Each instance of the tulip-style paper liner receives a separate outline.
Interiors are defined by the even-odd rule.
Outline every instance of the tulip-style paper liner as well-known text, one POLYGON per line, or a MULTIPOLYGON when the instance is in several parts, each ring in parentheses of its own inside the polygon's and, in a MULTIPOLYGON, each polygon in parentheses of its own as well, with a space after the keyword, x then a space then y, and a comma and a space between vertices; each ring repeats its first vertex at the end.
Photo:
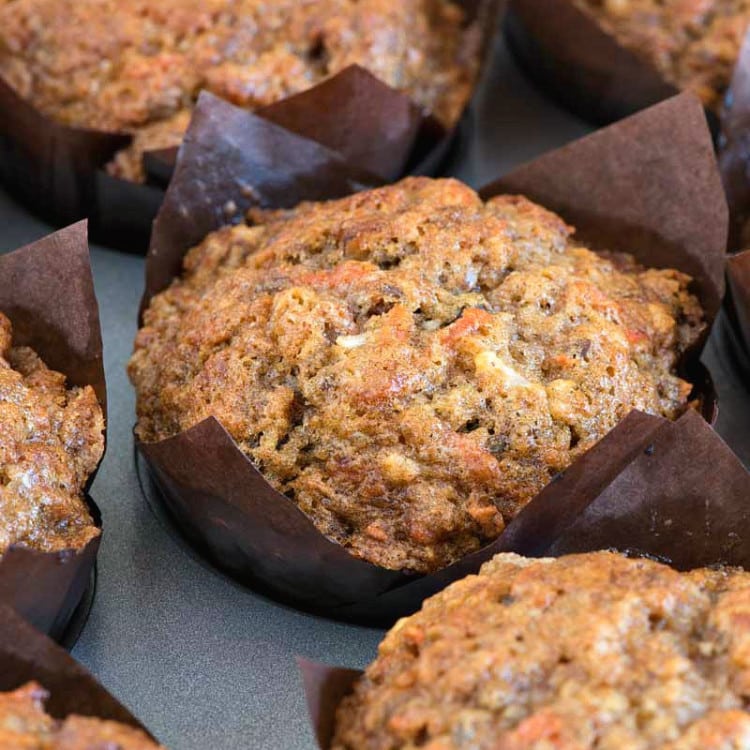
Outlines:
POLYGON ((510 0, 505 23, 506 36, 514 53, 530 76, 561 103, 589 121, 599 124, 610 123, 676 94, 678 90, 663 78, 659 72, 622 45, 591 16, 576 6, 574 0, 510 0))
MULTIPOLYGON (((585 119, 598 124, 609 123, 654 104, 677 93, 677 88, 663 78, 662 74, 647 62, 623 46, 589 14, 577 7, 574 0, 510 0, 505 20, 506 36, 515 54, 531 77, 561 103, 585 119)), ((718 145, 720 169, 727 194, 731 219, 729 248, 734 251, 750 247, 750 226, 744 228, 750 217, 750 31, 736 61, 730 86, 721 113, 707 112, 712 129, 719 132, 718 145)))
MULTIPOLYGON (((65 374, 69 385, 76 386, 92 385, 106 414, 106 397, 99 316, 89 258, 86 223, 80 222, 11 253, 0 255, 0 309, 13 324, 13 344, 31 346, 49 367, 65 374)), ((54 553, 47 553, 19 546, 11 547, 0 559, 0 601, 11 605, 39 629, 58 639, 62 637, 91 579, 100 540, 98 536, 79 551, 70 550, 54 553)), ((96 524, 101 527, 99 511, 87 495, 89 507, 96 524)))
MULTIPOLYGON (((492 552, 513 552, 529 557, 557 556, 611 548, 635 556, 650 556, 681 570, 720 564, 750 568, 750 475, 723 441, 699 415, 690 410, 674 423, 635 411, 520 513, 496 543, 492 552)), ((361 672, 298 659, 313 729, 321 750, 329 749, 332 736, 336 709, 361 672)), ((465 565, 466 575, 477 571, 476 565, 465 565)), ((481 554, 482 563, 491 556, 481 554)))
MULTIPOLYGON (((473 570, 502 546, 521 522, 515 520, 498 540, 476 553, 430 576, 385 569, 350 555, 345 548, 323 536, 293 502, 273 489, 213 417, 184 432, 159 442, 137 444, 177 526, 211 561, 243 582, 258 586, 302 607, 332 616, 382 624, 417 608, 425 596, 473 570)), ((482 192, 487 195, 503 191, 523 192, 560 213, 578 227, 579 236, 597 248, 631 251, 644 265, 676 267, 691 274, 710 323, 722 299, 727 210, 701 105, 692 95, 682 95, 528 164, 482 192)), ((194 131, 186 143, 155 228, 148 264, 144 305, 178 273, 184 251, 227 220, 222 210, 230 204, 240 217, 252 203, 290 205, 302 199, 340 196, 347 188, 329 161, 315 182, 313 174, 302 174, 293 194, 277 190, 274 180, 245 189, 245 151, 222 130, 212 135, 194 131), (213 145, 213 150, 192 150, 195 137, 213 145), (204 175, 198 186, 193 175, 204 175)), ((608 437, 606 453, 597 452, 598 460, 615 472, 630 455, 632 420, 615 429, 608 437)), ((562 484, 553 482, 523 513, 535 514, 543 496, 560 497, 562 484)), ((295 165, 283 168, 282 154, 275 154, 274 174, 294 176, 295 165)), ((682 366, 693 373, 700 347, 694 348, 682 366)), ((713 416, 713 395, 702 392, 705 415, 713 416)), ((249 154, 250 168, 264 155, 249 154)), ((564 503, 556 503, 560 516, 565 513, 564 503)), ((533 544, 537 530, 523 544, 533 544)), ((193 127, 200 132, 203 125, 200 120, 193 127)))
POLYGON ((45 704, 46 711, 55 718, 62 719, 72 714, 95 717, 127 724, 148 733, 147 729, 122 705, 106 691, 86 669, 77 662, 63 649, 37 630, 7 606, 0 605, 0 692, 11 691, 31 681, 36 681, 51 694, 45 704))
POLYGON ((596 124, 607 124, 654 104, 677 93, 678 89, 654 67, 625 47, 592 16, 576 6, 575 0, 510 0, 505 25, 506 36, 515 55, 532 79, 559 102, 583 118, 596 124))
MULTIPOLYGON (((176 148, 145 154, 144 163, 148 179, 145 184, 129 182, 109 175, 104 167, 132 138, 121 133, 109 133, 65 126, 43 115, 0 78, 0 182, 30 209, 50 222, 61 226, 88 216, 93 240, 133 252, 143 252, 175 161, 176 148)), ((394 90, 358 66, 351 66, 311 89, 257 111, 255 129, 264 138, 264 125, 337 152, 342 162, 388 181, 409 172, 430 173, 438 172, 456 132, 445 129, 421 110, 407 94, 394 90)), ((505 0, 455 0, 467 11, 460 56, 465 59, 474 54, 480 61, 480 74, 505 0)), ((305 159, 308 149, 301 145, 296 155, 298 161, 305 159)))

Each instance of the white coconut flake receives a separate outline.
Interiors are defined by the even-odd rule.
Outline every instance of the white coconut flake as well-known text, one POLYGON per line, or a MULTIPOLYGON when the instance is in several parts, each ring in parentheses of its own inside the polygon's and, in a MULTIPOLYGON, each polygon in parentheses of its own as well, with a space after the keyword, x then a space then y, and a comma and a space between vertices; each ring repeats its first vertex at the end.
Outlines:
POLYGON ((351 335, 342 335, 337 338, 336 344, 347 349, 353 349, 361 346, 366 343, 366 334, 362 333, 363 334, 351 335))
POLYGON ((533 384, 516 370, 505 363, 493 351, 485 350, 476 356, 475 360, 475 364, 478 370, 487 369, 491 369, 502 375, 504 382, 507 387, 529 387, 533 384))

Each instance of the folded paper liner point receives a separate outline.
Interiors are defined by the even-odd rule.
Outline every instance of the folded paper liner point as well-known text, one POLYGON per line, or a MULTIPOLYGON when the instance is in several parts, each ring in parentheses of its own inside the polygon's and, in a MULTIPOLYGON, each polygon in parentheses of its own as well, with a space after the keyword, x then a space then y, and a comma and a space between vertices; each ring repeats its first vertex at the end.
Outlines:
MULTIPOLYGON (((540 532, 529 519, 544 517, 546 527, 555 530, 567 515, 561 503, 547 502, 545 497, 564 498, 568 482, 553 482, 513 520, 499 538, 482 549, 431 575, 388 570, 351 556, 345 548, 327 539, 292 501, 272 488, 217 421, 211 417, 182 433, 155 443, 137 443, 176 525, 216 565, 242 581, 324 615, 381 625, 418 608, 423 598, 472 571, 512 541, 521 550, 540 544, 540 532)), ((675 267, 694 275, 696 289, 711 324, 723 295, 727 209, 702 108, 695 96, 683 94, 529 163, 481 191, 485 198, 500 192, 524 193, 574 223, 582 240, 602 249, 631 252, 645 266, 675 267)), ((232 200, 242 214, 252 205, 292 205, 302 200, 338 197, 348 190, 337 161, 327 158, 318 174, 304 172, 298 179, 295 164, 284 165, 283 153, 257 154, 242 147, 243 126, 211 130, 212 110, 229 106, 203 98, 155 226, 142 308, 179 273, 184 252, 227 220, 215 209, 232 200), (254 181, 254 196, 243 195, 237 186, 258 173, 260 159, 274 159, 274 177, 265 183, 254 181), (204 176, 201 191, 195 191, 192 177, 200 171, 204 176), (288 185, 279 196, 279 173, 288 185)), ((589 459, 587 474, 618 471, 630 461, 632 444, 665 420, 645 416, 628 418, 605 437, 606 452, 589 459)), ((703 391, 704 414, 713 415, 714 396, 703 391)), ((695 368, 701 347, 688 353, 684 368, 695 368)), ((566 474, 573 477, 585 454, 566 474)), ((234 116, 245 120, 250 116, 242 111, 234 116)))
POLYGON ((72 658, 66 651, 33 627, 5 604, 0 604, 0 691, 12 691, 30 681, 37 681, 51 694, 45 705, 47 710, 53 717, 61 719, 71 714, 95 717, 119 722, 138 728, 150 735, 145 727, 121 704, 106 691, 87 670, 72 658))
MULTIPOLYGON (((557 483, 548 486, 510 525, 496 552, 514 552, 530 557, 556 556, 607 549, 660 560, 680 570, 722 564, 750 568, 750 475, 726 444, 697 413, 688 410, 676 423, 635 411, 567 471, 557 483), (609 460, 613 449, 621 454, 617 467, 609 460), (553 490, 557 484, 563 488, 561 493, 553 490), (558 512, 561 501, 565 512, 558 512)), ((298 658, 312 729, 320 750, 329 750, 334 732, 336 708, 350 691, 362 671, 329 666, 298 658)))
MULTIPOLYGON (((144 154, 144 164, 149 180, 144 184, 118 179, 105 171, 105 166, 117 152, 132 143, 132 136, 65 126, 45 116, 0 79, 0 182, 37 214, 54 224, 63 225, 88 216, 94 240, 124 250, 142 253, 147 245, 153 220, 163 199, 164 185, 169 181, 177 149, 162 149, 144 154)), ((345 69, 312 88, 255 112, 259 120, 308 142, 338 153, 340 159, 355 171, 368 172, 382 179, 393 179, 407 170, 436 170, 455 131, 448 131, 433 118, 426 118, 408 95, 388 86, 356 64, 345 69)), ((479 57, 479 70, 473 88, 480 79, 504 0, 456 0, 468 13, 463 42, 464 54, 472 49, 479 57)), ((303 159, 307 151, 302 147, 297 158, 303 159)))
MULTIPOLYGON (((45 237, 16 251, 0 255, 0 311, 9 318, 13 326, 13 344, 31 346, 49 367, 65 374, 70 386, 92 385, 106 418, 106 395, 99 314, 90 264, 86 222, 82 221, 45 237)), ((78 551, 44 552, 19 546, 11 547, 0 559, 0 601, 13 606, 38 628, 58 639, 62 637, 90 582, 100 542, 100 535, 78 551)), ((87 494, 87 501, 96 525, 102 527, 99 510, 87 494)), ((95 471, 87 483, 87 489, 94 480, 95 471)))
MULTIPOLYGON (((575 0, 510 0, 505 20, 506 35, 513 51, 531 77, 561 103, 585 119, 598 124, 610 123, 677 94, 679 90, 650 64, 622 45, 615 36, 604 29, 593 16, 576 6, 575 0)), ((730 84, 719 113, 707 112, 710 126, 718 134, 717 147, 721 177, 725 185, 731 218, 729 248, 733 252, 750 247, 750 93, 750 27, 734 67, 730 84)))

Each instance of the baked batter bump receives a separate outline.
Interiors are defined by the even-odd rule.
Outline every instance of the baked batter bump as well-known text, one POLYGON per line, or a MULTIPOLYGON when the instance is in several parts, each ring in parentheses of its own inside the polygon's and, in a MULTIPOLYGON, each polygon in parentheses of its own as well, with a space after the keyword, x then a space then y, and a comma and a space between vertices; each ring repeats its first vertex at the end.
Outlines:
POLYGON ((104 417, 93 388, 67 388, 64 374, 48 369, 36 353, 29 347, 13 347, 11 325, 8 319, 0 312, 0 556, 12 545, 20 545, 47 552, 82 548, 100 533, 91 517, 83 496, 85 485, 101 459, 104 447, 104 417))
POLYGON ((14 691, 0 694, 0 747, 15 750, 161 750, 159 746, 151 740, 140 730, 117 722, 82 716, 72 715, 61 721, 51 717, 44 711, 44 702, 49 695, 38 683, 30 682, 14 691))
POLYGON ((420 612, 397 623, 381 643, 377 657, 338 709, 333 750, 404 750, 418 747, 439 750, 735 750, 750 747, 750 574, 743 571, 697 570, 682 574, 656 562, 602 552, 552 559, 533 560, 502 553, 483 566, 480 574, 461 580, 425 602, 420 612))
POLYGON ((633 409, 673 418, 685 410, 692 387, 673 372, 679 357, 704 328, 702 309, 688 289, 691 278, 675 270, 640 268, 630 256, 601 256, 582 246, 560 217, 520 196, 500 196, 484 203, 472 189, 450 179, 409 178, 397 184, 329 202, 303 204, 291 211, 253 212, 246 224, 219 229, 186 255, 183 275, 150 302, 128 371, 137 390, 138 438, 150 442, 173 436, 214 415, 275 488, 294 500, 324 534, 357 556, 388 568, 434 571, 487 544, 558 473, 606 434, 633 409))

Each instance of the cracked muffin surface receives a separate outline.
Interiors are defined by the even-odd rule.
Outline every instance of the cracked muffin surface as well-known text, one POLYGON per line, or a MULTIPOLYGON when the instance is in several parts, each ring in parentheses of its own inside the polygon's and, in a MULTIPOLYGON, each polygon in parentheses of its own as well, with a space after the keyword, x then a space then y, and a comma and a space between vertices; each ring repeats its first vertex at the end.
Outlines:
POLYGON ((247 223, 215 231, 185 256, 183 276, 151 301, 128 370, 137 392, 138 438, 149 442, 170 437, 213 415, 276 488, 295 501, 323 533, 355 555, 391 569, 436 570, 489 542, 547 483, 634 409, 675 418, 686 406, 691 386, 674 373, 676 361, 705 326, 699 302, 688 292, 689 277, 677 271, 640 268, 629 255, 603 257, 580 245, 560 217, 519 196, 499 196, 484 203, 473 190, 452 179, 409 178, 399 183, 331 202, 303 204, 291 211, 252 212, 247 223))
POLYGON ((49 694, 37 682, 30 682, 13 691, 0 693, 0 747, 15 750, 159 750, 160 746, 148 738, 143 731, 118 722, 91 717, 72 715, 62 720, 56 720, 44 711, 44 703, 49 694))
POLYGON ((478 69, 477 35, 464 32, 464 12, 451 0, 325 0, 321 2, 289 0, 76 0, 14 0, 0 5, 0 74, 17 92, 45 114, 67 125, 136 134, 133 146, 119 154, 109 167, 111 173, 129 180, 143 180, 142 152, 179 144, 198 94, 204 88, 238 105, 255 109, 302 91, 353 64, 361 65, 387 84, 409 94, 415 102, 450 127, 456 123, 469 97, 478 69))
POLYGON ((11 324, 0 312, 0 556, 13 544, 48 552, 82 548, 100 533, 91 517, 83 495, 88 478, 97 467, 104 450, 104 417, 93 388, 66 387, 65 375, 48 369, 32 348, 13 346, 11 324))
POLYGON ((579 7, 596 18, 605 30, 612 34, 626 47, 655 67, 667 81, 680 88, 692 91, 699 96, 707 107, 717 111, 730 82, 733 69, 750 22, 750 0, 574 0, 579 7))
POLYGON ((735 750, 750 747, 750 577, 745 571, 701 569, 682 574, 648 559, 630 559, 608 551, 550 559, 530 559, 503 553, 484 565, 478 575, 469 576, 427 600, 419 612, 398 622, 379 645, 378 655, 337 710, 333 750, 404 750, 418 747, 433 750, 735 750))

